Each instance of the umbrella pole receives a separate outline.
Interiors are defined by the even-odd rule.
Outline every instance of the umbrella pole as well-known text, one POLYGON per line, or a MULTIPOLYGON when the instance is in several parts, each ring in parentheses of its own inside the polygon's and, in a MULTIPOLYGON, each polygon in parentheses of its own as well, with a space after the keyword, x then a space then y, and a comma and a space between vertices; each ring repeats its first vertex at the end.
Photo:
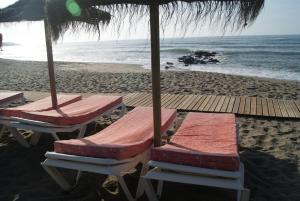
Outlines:
POLYGON ((49 73, 50 87, 51 93, 52 105, 54 109, 57 109, 57 95, 56 91, 55 74, 54 69, 53 54, 52 50, 51 33, 51 29, 49 25, 47 9, 46 4, 47 4, 47 0, 45 0, 44 3, 44 11, 45 15, 44 19, 45 37, 47 53, 48 69, 49 73))
POLYGON ((154 133, 154 146, 157 147, 161 145, 161 132, 160 134, 161 126, 161 101, 160 78, 160 55, 159 22, 159 5, 158 1, 154 1, 154 2, 150 4, 150 19, 151 41, 151 61, 152 83, 152 91, 153 107, 153 111, 154 133))

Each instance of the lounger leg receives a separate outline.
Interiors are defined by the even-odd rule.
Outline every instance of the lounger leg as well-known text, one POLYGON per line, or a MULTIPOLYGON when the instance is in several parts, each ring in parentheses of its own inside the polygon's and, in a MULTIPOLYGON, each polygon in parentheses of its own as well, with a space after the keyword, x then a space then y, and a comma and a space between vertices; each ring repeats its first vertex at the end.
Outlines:
POLYGON ((79 170, 78 171, 76 177, 75 186, 77 184, 80 178, 82 172, 79 170))
POLYGON ((237 190, 237 201, 241 201, 241 190, 237 190))
POLYGON ((53 136, 53 137, 55 141, 56 141, 60 140, 56 133, 54 132, 50 134, 53 136))
POLYGON ((147 173, 149 168, 147 163, 148 162, 144 163, 140 174, 138 185, 136 195, 136 199, 137 199, 143 195, 145 189, 143 180, 142 176, 143 176, 147 173))
POLYGON ((158 201, 157 197, 155 193, 154 189, 150 180, 143 178, 143 182, 145 187, 145 191, 149 201, 158 201))
POLYGON ((122 188, 126 196, 129 201, 133 201, 135 200, 131 194, 125 182, 123 177, 121 176, 116 177, 118 178, 118 181, 122 188))
POLYGON ((86 131, 87 125, 85 124, 86 125, 82 125, 79 131, 78 138, 77 136, 78 139, 84 137, 86 131))
POLYGON ((30 140, 30 144, 32 145, 36 145, 39 141, 40 137, 41 134, 37 132, 34 132, 30 140))
POLYGON ((25 104, 26 103, 26 99, 27 98, 23 97, 21 99, 21 104, 25 104))
MULTIPOLYGON (((237 196, 237 200, 240 201, 248 201, 250 198, 250 190, 248 189, 244 189, 242 190, 238 190, 237 196)), ((241 162, 240 169, 241 176, 240 179, 241 185, 244 186, 244 166, 241 162)))
POLYGON ((0 136, 3 136, 1 135, 5 132, 6 126, 4 125, 3 124, 0 132, 0 136))
POLYGON ((163 181, 161 180, 158 181, 157 191, 157 195, 160 199, 161 197, 161 196, 163 188, 163 181))
POLYGON ((43 164, 42 165, 45 170, 56 182, 63 190, 68 191, 72 188, 71 186, 64 178, 59 172, 56 168, 47 166, 43 164))
POLYGON ((175 121, 173 122, 173 126, 174 132, 177 128, 177 119, 175 119, 175 121))
POLYGON ((121 117, 125 114, 126 110, 126 108, 125 104, 122 104, 121 109, 121 117))
POLYGON ((249 201, 250 199, 250 190, 249 189, 245 189, 241 191, 241 193, 240 200, 237 201, 249 201))
POLYGON ((21 145, 27 148, 31 147, 30 146, 30 144, 25 140, 24 136, 20 134, 16 128, 11 127, 10 130, 12 134, 19 143, 21 145))

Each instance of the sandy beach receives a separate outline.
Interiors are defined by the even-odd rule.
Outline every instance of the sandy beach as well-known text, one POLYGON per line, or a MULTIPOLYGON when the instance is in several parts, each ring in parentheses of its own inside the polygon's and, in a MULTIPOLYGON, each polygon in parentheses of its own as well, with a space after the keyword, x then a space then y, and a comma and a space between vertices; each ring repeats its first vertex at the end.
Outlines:
MULTIPOLYGON (((300 200, 300 120, 244 116, 237 116, 240 138, 240 155, 245 167, 245 186, 251 190, 251 201, 295 201, 300 200)), ((22 201, 29 200, 57 201, 64 200, 92 201, 97 200, 126 200, 123 192, 119 191, 114 178, 109 178, 99 175, 84 173, 76 187, 70 193, 64 193, 51 179, 41 167, 40 162, 44 160, 44 152, 53 149, 53 139, 47 135, 43 135, 39 144, 28 149, 21 147, 7 130, 0 138, 0 200, 22 201)), ((290 81, 241 76, 204 72, 180 71, 163 71, 161 77, 162 93, 183 94, 194 94, 246 96, 294 100, 300 100, 300 83, 296 81, 290 81)), ((151 92, 151 73, 137 65, 125 64, 109 64, 56 62, 57 89, 59 92, 88 94, 95 93, 112 93, 151 92)), ((47 66, 45 62, 19 61, 0 59, 0 90, 24 91, 30 102, 48 95, 49 85, 47 66)), ((235 194, 230 191, 176 184, 169 184, 165 186, 162 200, 182 200, 186 201, 193 200, 213 201, 224 200, 235 200, 235 194), (174 195, 174 191, 181 192, 174 195)), ((97 120, 97 130, 99 131, 118 119, 118 115, 114 114, 111 118, 97 120)), ((137 173, 124 177, 131 187, 135 190, 138 178, 137 173)), ((70 180, 75 177, 73 171, 64 171, 70 180)), ((94 124, 89 126, 88 133, 93 133, 94 124)), ((179 120, 183 119, 186 113, 179 113, 179 120)), ((74 134, 66 134, 64 138, 71 138, 74 134)), ((30 136, 31 132, 23 131, 24 135, 30 136)), ((140 200, 147 200, 145 196, 140 200)))

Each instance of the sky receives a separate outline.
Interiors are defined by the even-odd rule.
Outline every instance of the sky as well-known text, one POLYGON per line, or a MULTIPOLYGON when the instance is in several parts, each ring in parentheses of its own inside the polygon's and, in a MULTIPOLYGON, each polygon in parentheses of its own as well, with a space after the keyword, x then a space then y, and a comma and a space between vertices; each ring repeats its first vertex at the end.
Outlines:
MULTIPOLYGON (((223 31, 212 29, 207 25, 205 25, 199 30, 187 30, 185 34, 178 32, 174 33, 174 30, 166 30, 160 35, 165 38, 176 37, 218 36, 223 35, 227 36, 252 35, 277 35, 300 34, 300 0, 265 0, 265 6, 257 19, 252 26, 244 30, 236 32, 226 32, 224 35, 223 31)), ((43 22, 21 22, 23 23, 5 24, 0 26, 0 32, 3 34, 4 42, 23 43, 44 43, 44 27, 43 22)), ((127 19, 124 20, 124 25, 119 32, 112 26, 107 27, 103 30, 101 32, 100 40, 113 40, 149 38, 148 18, 139 20, 141 21, 131 29, 127 19)), ((85 41, 98 41, 98 34, 90 34, 83 31, 79 33, 66 33, 63 38, 58 41, 58 43, 66 42, 85 41)), ((15 2, 17 0, 0 0, 0 9, 15 2)))

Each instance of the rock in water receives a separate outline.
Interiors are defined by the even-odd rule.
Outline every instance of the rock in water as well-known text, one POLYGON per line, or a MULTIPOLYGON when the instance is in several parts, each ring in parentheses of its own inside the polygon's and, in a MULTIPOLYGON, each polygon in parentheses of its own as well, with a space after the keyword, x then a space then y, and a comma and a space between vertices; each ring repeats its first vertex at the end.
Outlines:
MULTIPOLYGON (((186 66, 194 64, 208 64, 206 63, 214 64, 219 63, 221 62, 217 59, 213 57, 215 57, 217 53, 215 52, 211 52, 199 50, 200 51, 195 51, 193 54, 180 57, 178 59, 179 62, 183 62, 185 65, 186 66)), ((167 63, 168 65, 168 62, 167 63)))

